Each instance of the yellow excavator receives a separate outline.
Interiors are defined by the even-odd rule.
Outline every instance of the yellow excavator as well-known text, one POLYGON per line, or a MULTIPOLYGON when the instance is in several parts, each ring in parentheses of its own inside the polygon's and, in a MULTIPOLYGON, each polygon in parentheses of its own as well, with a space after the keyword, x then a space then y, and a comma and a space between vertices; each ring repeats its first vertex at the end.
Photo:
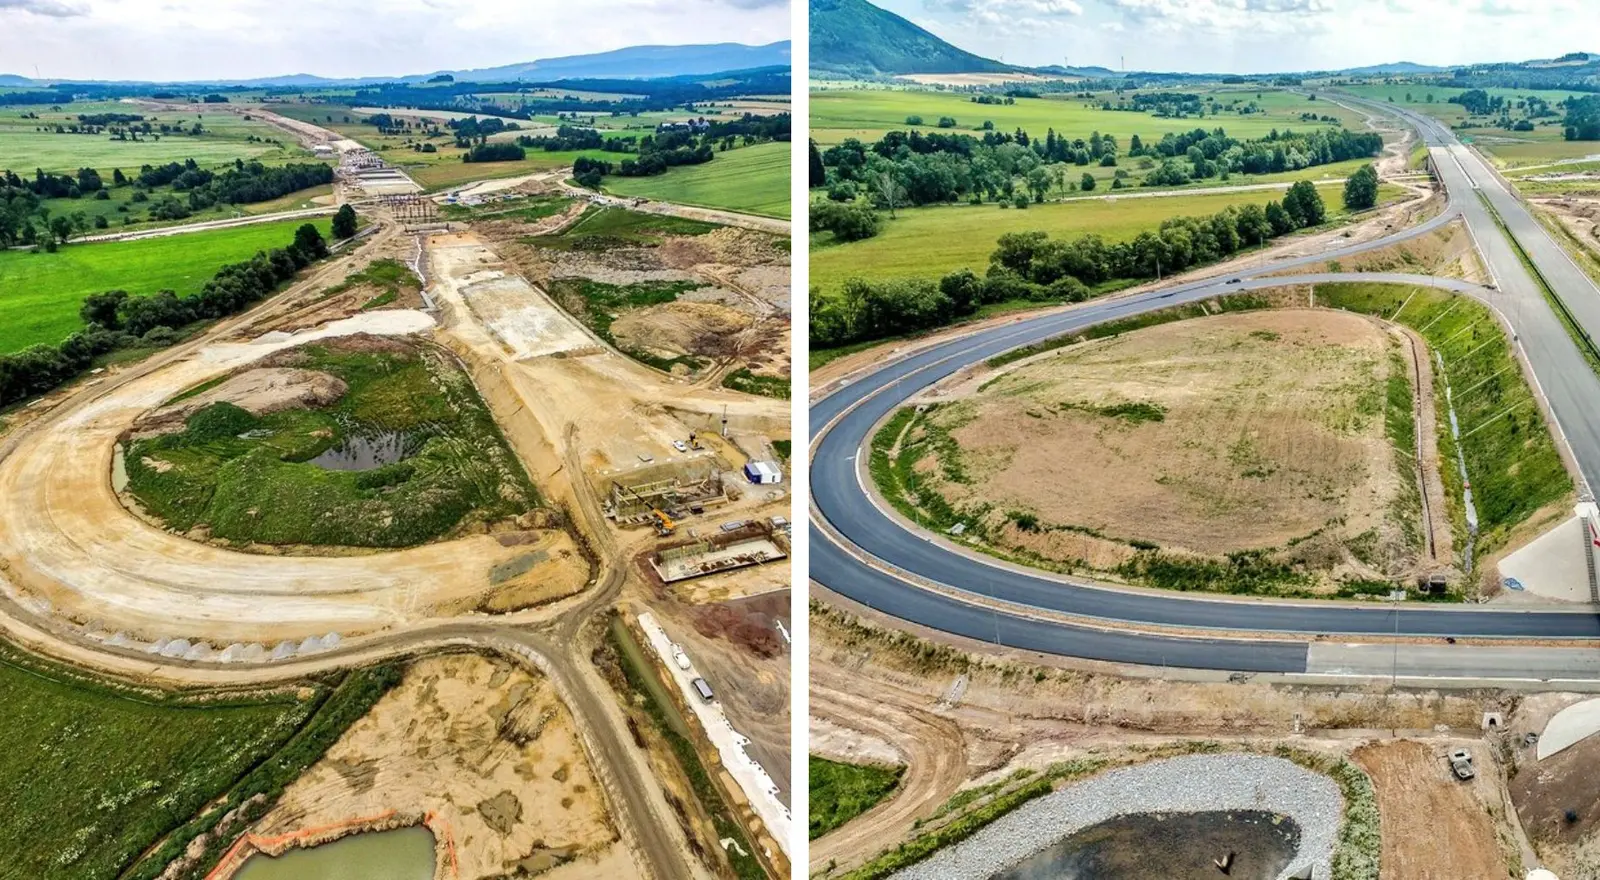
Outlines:
POLYGON ((648 502, 630 487, 621 487, 642 506, 649 508, 656 524, 656 529, 658 536, 665 537, 673 534, 677 524, 662 510, 648 502))

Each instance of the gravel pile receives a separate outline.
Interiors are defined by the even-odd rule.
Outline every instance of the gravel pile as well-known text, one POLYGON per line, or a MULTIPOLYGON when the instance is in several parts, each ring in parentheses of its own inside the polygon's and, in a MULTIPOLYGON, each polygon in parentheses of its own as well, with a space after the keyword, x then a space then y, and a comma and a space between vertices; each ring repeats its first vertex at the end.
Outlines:
POLYGON ((894 875, 901 880, 984 880, 1076 832, 1118 816, 1131 814, 1254 810, 1274 812, 1292 818, 1301 828, 1300 848, 1283 877, 1290 876, 1310 862, 1316 878, 1328 878, 1343 807, 1340 790, 1333 780, 1284 759, 1255 755, 1227 754, 1184 756, 1112 770, 1021 806, 962 842, 894 875))

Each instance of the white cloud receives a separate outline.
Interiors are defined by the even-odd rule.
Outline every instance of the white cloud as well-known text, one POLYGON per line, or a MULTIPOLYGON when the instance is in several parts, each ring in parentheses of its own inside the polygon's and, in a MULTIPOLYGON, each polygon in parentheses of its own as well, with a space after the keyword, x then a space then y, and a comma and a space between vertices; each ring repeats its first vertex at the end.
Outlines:
POLYGON ((479 0, 0 0, 0 73, 32 73, 35 64, 46 78, 145 79, 250 78, 305 72, 332 77, 391 76, 435 70, 498 66, 543 58, 606 51, 633 45, 727 42, 766 43, 790 38, 788 0, 523 0, 517 3, 485 3, 479 0), (66 6, 69 1, 80 14, 4 15, 8 9, 66 6))
POLYGON ((60 18, 80 16, 87 14, 84 9, 56 0, 0 0, 0 12, 11 10, 19 11, 44 16, 60 18))

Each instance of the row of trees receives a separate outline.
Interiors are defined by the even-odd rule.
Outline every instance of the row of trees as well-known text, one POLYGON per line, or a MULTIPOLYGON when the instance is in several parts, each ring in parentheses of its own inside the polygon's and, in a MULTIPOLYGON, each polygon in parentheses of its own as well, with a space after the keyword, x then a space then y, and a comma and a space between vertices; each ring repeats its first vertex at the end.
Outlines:
POLYGON ((287 247, 259 253, 249 260, 224 266, 195 295, 182 297, 167 289, 153 295, 133 296, 120 289, 86 296, 79 313, 87 325, 57 345, 37 344, 16 353, 0 355, 0 407, 50 391, 80 374, 100 355, 124 346, 169 344, 178 338, 177 330, 197 320, 214 319, 234 314, 271 293, 305 266, 328 254, 327 242, 313 224, 303 224, 287 247))
POLYGON ((1326 221, 1326 208, 1314 184, 1303 180, 1290 187, 1282 200, 1260 205, 1231 206, 1211 216, 1168 218, 1154 231, 1145 231, 1129 241, 1109 243, 1094 233, 1068 240, 1052 239, 1043 231, 1008 233, 999 238, 983 277, 965 268, 939 279, 909 279, 877 282, 850 278, 840 295, 825 296, 812 289, 810 335, 812 347, 820 349, 891 337, 936 327, 973 313, 984 304, 1016 300, 1075 302, 1091 297, 1096 286, 1116 281, 1141 281, 1215 262, 1244 249, 1326 221))
MULTIPOLYGON (((1013 134, 986 131, 982 135, 894 130, 870 146, 851 138, 812 157, 812 184, 818 184, 818 163, 830 199, 850 202, 864 194, 880 209, 966 200, 1013 201, 1019 189, 1028 191, 1039 202, 1053 187, 1065 192, 1079 189, 1082 175, 1067 176, 1064 165, 1118 166, 1118 144, 1114 136, 1094 132, 1086 139, 1070 139, 1049 130, 1043 139, 1033 138, 1020 129, 1013 134)), ((1134 135, 1128 148, 1148 168, 1142 182, 1144 186, 1174 186, 1235 173, 1260 174, 1290 172, 1313 166, 1372 156, 1382 149, 1381 135, 1334 129, 1304 133, 1272 131, 1266 138, 1246 142, 1230 137, 1221 128, 1167 135, 1150 146, 1134 135)), ((1124 187, 1132 176, 1118 172, 1111 187, 1124 187)))
POLYGON ((526 158, 526 149, 518 143, 504 142, 498 143, 480 143, 475 145, 462 156, 463 161, 469 163, 511 161, 520 161, 526 158))

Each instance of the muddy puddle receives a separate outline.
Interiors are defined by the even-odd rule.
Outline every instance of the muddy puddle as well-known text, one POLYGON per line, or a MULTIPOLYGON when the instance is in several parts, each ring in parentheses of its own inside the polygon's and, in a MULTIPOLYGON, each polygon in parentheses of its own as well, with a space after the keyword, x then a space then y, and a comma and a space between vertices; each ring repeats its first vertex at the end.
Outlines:
POLYGON ((349 436, 340 444, 311 459, 310 463, 324 469, 344 471, 362 471, 371 470, 400 461, 415 453, 418 444, 404 432, 384 432, 375 435, 349 436))
POLYGON ((992 876, 991 880, 1170 880, 1276 880, 1289 866, 1299 846, 1300 830, 1293 821, 1262 811, 1167 814, 1138 814, 1115 818, 1072 834, 1017 865, 992 876))
POLYGON ((432 833, 424 826, 412 826, 387 831, 359 833, 308 849, 292 849, 277 857, 258 854, 251 856, 234 876, 232 880, 432 880, 435 870, 434 841, 432 833))

